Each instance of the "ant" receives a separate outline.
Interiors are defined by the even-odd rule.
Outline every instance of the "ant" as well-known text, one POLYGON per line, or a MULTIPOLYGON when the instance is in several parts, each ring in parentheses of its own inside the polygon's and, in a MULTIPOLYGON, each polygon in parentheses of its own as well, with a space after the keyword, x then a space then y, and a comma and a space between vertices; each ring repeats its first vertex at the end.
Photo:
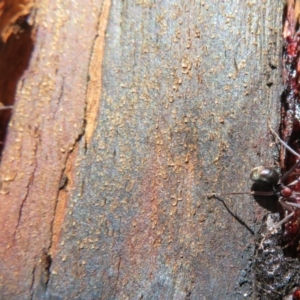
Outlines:
MULTIPOLYGON (((269 191, 256 191, 254 190, 250 192, 237 192, 217 194, 215 193, 208 195, 206 195, 211 197, 227 195, 234 195, 249 194, 255 196, 278 196, 278 202, 283 209, 284 213, 282 220, 275 224, 271 230, 271 231, 284 224, 283 233, 283 241, 288 244, 283 248, 290 246, 300 235, 300 193, 294 191, 294 186, 300 183, 300 178, 293 181, 285 186, 283 182, 291 175, 298 174, 293 172, 300 166, 300 155, 287 145, 269 125, 270 130, 276 138, 284 147, 286 149, 296 156, 297 160, 293 167, 280 177, 279 173, 274 168, 261 166, 255 167, 250 174, 250 179, 258 186, 266 186, 272 189, 269 191)), ((300 252, 300 245, 295 251, 300 252)))

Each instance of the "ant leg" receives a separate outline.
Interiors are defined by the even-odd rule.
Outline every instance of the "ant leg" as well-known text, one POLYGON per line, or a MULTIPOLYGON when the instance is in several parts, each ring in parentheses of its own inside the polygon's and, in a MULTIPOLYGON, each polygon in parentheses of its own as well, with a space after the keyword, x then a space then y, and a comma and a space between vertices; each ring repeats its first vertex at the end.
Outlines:
POLYGON ((279 227, 286 222, 294 215, 294 211, 292 211, 292 212, 280 221, 273 226, 270 230, 271 231, 272 231, 277 228, 279 227))
POLYGON ((291 186, 295 185, 296 184, 300 181, 300 177, 299 179, 297 179, 287 185, 288 187, 291 186))
POLYGON ((1 105, 0 110, 6 110, 11 109, 14 107, 12 106, 2 106, 1 105))
POLYGON ((281 206, 289 212, 293 212, 295 210, 292 208, 294 205, 294 208, 296 204, 294 203, 284 201, 281 199, 279 199, 278 202, 281 206))
MULTIPOLYGON (((298 184, 300 181, 300 177, 296 179, 292 182, 286 185, 288 187, 298 184)), ((294 192, 295 195, 300 195, 300 192, 294 192)), ((299 174, 298 172, 297 174, 299 174)))
POLYGON ((271 127, 269 123, 269 128, 272 133, 284 147, 297 157, 300 159, 300 155, 285 143, 278 135, 271 127))
MULTIPOLYGON (((293 217, 295 212, 292 207, 293 206, 295 206, 294 203, 288 202, 286 202, 281 199, 278 200, 280 201, 278 201, 283 208, 290 212, 289 214, 280 221, 273 226, 272 227, 270 230, 271 231, 279 227, 285 223, 293 217), (294 205, 291 205, 292 204, 294 205)), ((300 206, 299 207, 300 209, 300 206)))
MULTIPOLYGON (((289 170, 280 178, 280 182, 283 182, 296 168, 300 166, 300 160, 298 160, 294 166, 289 170)), ((300 179, 299 180, 295 180, 295 181, 289 184, 289 185, 293 185, 297 183, 300 179)))
POLYGON ((300 208, 300 204, 298 207, 297 204, 289 202, 286 202, 281 199, 279 199, 279 201, 280 205, 290 213, 280 221, 271 228, 270 231, 272 231, 288 221, 291 217, 292 218, 295 212, 293 208, 291 207, 296 207, 300 208))
MULTIPOLYGON (((289 170, 280 178, 280 182, 283 182, 296 168, 300 166, 300 159, 300 155, 285 143, 271 127, 269 123, 269 128, 272 133, 284 147, 285 148, 288 150, 298 158, 299 158, 299 159, 293 167, 289 170)), ((290 184, 291 186, 292 184, 293 186, 294 182, 290 184)))
POLYGON ((297 207, 295 208, 300 208, 300 204, 291 202, 287 202, 287 200, 285 203, 290 206, 297 207))

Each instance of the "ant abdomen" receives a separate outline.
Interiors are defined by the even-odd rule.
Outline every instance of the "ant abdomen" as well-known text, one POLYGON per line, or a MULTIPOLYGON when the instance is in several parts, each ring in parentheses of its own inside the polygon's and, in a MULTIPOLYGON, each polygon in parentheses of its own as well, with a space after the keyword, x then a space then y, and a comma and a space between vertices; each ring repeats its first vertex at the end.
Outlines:
POLYGON ((279 182, 280 176, 277 171, 273 168, 261 166, 260 166, 253 168, 250 174, 250 179, 257 184, 262 185, 268 184, 272 186, 276 185, 279 182))

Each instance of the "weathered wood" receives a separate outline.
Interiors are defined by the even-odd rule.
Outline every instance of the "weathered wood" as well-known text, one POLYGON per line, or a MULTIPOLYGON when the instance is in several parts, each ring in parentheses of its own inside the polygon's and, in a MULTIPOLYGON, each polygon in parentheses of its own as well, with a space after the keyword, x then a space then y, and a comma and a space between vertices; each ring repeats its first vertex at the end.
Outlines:
POLYGON ((251 168, 260 164, 273 165, 272 137, 266 124, 269 118, 275 130, 279 120, 281 57, 281 33, 283 5, 281 1, 242 2, 186 1, 174 4, 170 1, 115 1, 103 0, 83 8, 80 1, 42 1, 35 15, 35 45, 29 67, 18 88, 15 108, 1 164, 2 192, 0 199, 1 239, 0 262, 1 294, 16 299, 175 299, 251 299, 253 286, 251 268, 254 250, 254 235, 265 211, 249 196, 223 198, 225 203, 202 196, 213 191, 248 191, 251 184, 248 179, 251 168))
POLYGON ((1 166, 2 193, 0 203, 1 237, 1 265, 0 270, 1 296, 11 299, 26 299, 32 297, 38 289, 47 285, 52 252, 56 245, 65 212, 66 202, 69 187, 72 183, 72 177, 77 144, 84 130, 88 76, 91 68, 91 55, 97 34, 97 25, 102 9, 101 1, 83 12, 79 5, 72 10, 73 1, 59 3, 51 1, 41 3, 36 11, 34 31, 35 47, 32 53, 30 64, 18 88, 15 107, 7 138, 1 166))

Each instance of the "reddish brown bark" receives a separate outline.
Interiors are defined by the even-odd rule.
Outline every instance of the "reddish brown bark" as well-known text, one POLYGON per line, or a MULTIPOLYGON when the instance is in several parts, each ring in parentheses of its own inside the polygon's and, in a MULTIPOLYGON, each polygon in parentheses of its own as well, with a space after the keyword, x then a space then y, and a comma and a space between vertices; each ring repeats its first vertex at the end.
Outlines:
POLYGON ((251 298, 252 288, 251 264, 254 252, 254 232, 265 211, 248 197, 225 199, 226 207, 215 199, 208 200, 203 194, 215 191, 249 190, 248 174, 251 168, 262 163, 273 164, 271 138, 267 126, 268 118, 275 125, 278 119, 280 87, 281 5, 268 1, 251 5, 237 1, 215 3, 210 1, 200 3, 191 1, 175 4, 169 1, 99 1, 89 5, 74 1, 43 1, 31 11, 31 36, 34 42, 28 67, 18 83, 13 111, 1 164, 0 227, 0 292, 3 296, 18 299, 34 298, 85 299, 230 299, 251 298))

